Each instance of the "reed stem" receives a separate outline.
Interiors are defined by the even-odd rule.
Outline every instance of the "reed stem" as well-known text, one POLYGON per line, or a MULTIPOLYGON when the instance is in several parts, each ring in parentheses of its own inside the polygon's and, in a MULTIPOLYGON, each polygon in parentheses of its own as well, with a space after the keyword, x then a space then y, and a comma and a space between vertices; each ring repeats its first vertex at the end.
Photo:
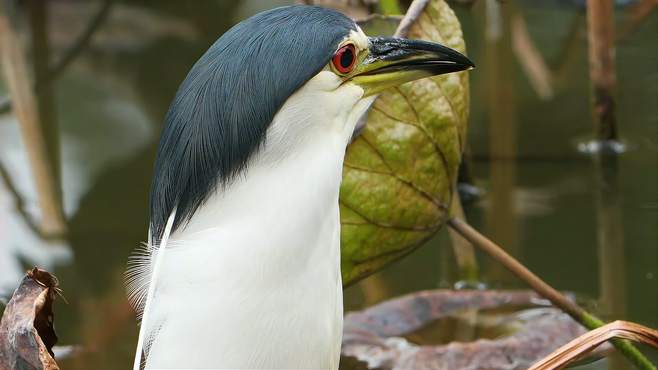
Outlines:
POLYGON ((614 90, 616 86, 614 28, 614 7, 613 0, 587 0, 588 41, 589 53, 589 71, 592 88, 592 110, 594 118, 596 140, 603 143, 618 140, 618 132, 615 114, 615 107, 614 90))
POLYGON ((8 90, 14 102, 14 112, 19 123, 22 138, 26 149, 36 188, 39 198, 39 204, 42 214, 41 227, 44 234, 61 236, 65 234, 67 228, 62 206, 61 198, 58 193, 59 187, 48 158, 48 152, 40 120, 38 105, 30 82, 26 58, 19 42, 19 38, 5 10, 0 4, 0 61, 7 83, 8 90))

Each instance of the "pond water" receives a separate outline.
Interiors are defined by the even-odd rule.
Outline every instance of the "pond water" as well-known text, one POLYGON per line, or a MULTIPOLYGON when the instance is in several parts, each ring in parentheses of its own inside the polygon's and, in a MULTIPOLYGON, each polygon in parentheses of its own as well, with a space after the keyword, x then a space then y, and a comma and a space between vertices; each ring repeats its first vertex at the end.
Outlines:
MULTIPOLYGON (((599 160, 578 151, 578 144, 589 141, 593 128, 590 106, 585 16, 583 9, 566 1, 506 1, 493 10, 480 0, 474 7, 456 9, 465 33, 469 55, 479 68, 471 72, 471 113, 469 138, 471 173, 484 195, 464 208, 471 224, 501 245, 556 288, 575 292, 589 303, 589 307, 607 319, 620 318, 658 328, 658 42, 658 14, 657 10, 636 27, 630 27, 632 7, 617 8, 617 115, 620 133, 627 150, 616 160, 599 160), (511 36, 511 28, 526 30, 549 74, 548 83, 534 84, 524 68, 517 39, 511 36)), ((56 325, 62 345, 85 343, 84 353, 62 363, 66 369, 125 369, 131 365, 138 328, 125 298, 122 277, 129 254, 145 238, 147 229, 147 198, 155 151, 163 117, 177 87, 192 64, 219 35, 235 22, 258 11, 288 2, 281 0, 167 2, 114 2, 86 49, 40 96, 49 149, 59 154, 63 199, 69 230, 66 240, 39 237, 27 220, 39 217, 38 198, 15 118, 10 114, 0 114, 0 162, 3 170, 0 185, 0 295, 8 298, 27 266, 40 265, 58 275, 68 304, 58 301, 56 308, 56 325)), ((458 278, 447 232, 443 230, 416 252, 345 291, 345 308, 352 311, 411 291, 453 286, 458 278)), ((37 2, 25 2, 20 13, 22 36, 39 46, 29 52, 39 60, 49 48, 54 57, 60 56, 78 37, 99 9, 100 3, 50 2, 45 19, 37 2)), ((481 280, 492 288, 524 288, 523 284, 486 255, 479 254, 481 280)), ((630 366, 615 358, 588 365, 590 369, 622 369, 630 366)), ((646 351, 656 360, 656 352, 646 351)))

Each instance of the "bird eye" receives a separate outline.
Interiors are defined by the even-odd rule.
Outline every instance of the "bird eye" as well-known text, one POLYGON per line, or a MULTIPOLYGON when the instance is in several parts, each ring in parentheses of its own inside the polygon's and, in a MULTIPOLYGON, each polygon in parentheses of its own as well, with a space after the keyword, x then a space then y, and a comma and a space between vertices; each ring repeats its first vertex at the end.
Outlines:
POLYGON ((353 44, 347 44, 338 49, 338 51, 333 55, 332 62, 336 70, 342 74, 346 74, 352 71, 356 61, 356 53, 355 48, 353 44))

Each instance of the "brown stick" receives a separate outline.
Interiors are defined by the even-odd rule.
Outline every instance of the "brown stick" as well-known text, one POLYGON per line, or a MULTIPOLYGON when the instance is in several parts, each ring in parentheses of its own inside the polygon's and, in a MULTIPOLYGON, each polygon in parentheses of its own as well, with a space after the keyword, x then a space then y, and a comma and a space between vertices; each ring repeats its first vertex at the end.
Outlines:
POLYGON ((393 37, 406 37, 411 27, 417 20, 423 12, 425 8, 429 2, 429 0, 414 0, 409 7, 404 17, 401 21, 393 37))
POLYGON ((544 60, 544 59, 532 40, 528 31, 525 20, 519 12, 513 16, 511 20, 511 33, 513 50, 529 81, 534 90, 542 100, 550 100, 554 95, 551 73, 544 60))
POLYGON ((626 16, 627 20, 622 28, 620 39, 625 39, 629 37, 652 13, 658 9, 658 0, 641 0, 633 5, 627 12, 626 16))
POLYGON ((463 237, 474 245, 485 251, 492 257, 518 276, 540 294, 572 316, 580 317, 584 316, 585 311, 567 298, 562 294, 550 286, 510 255, 497 245, 482 235, 466 223, 456 218, 453 218, 448 221, 448 225, 463 237))
MULTIPOLYGON (((48 67, 47 73, 43 73, 36 76, 33 86, 36 94, 40 94, 43 86, 47 86, 53 83, 81 53, 85 50, 95 33, 104 22, 110 12, 114 0, 104 0, 99 11, 93 17, 84 30, 76 39, 70 47, 65 51, 60 59, 48 67)), ((7 112, 11 109, 12 102, 9 96, 2 96, 0 99, 0 114, 7 112)))
POLYGON ((614 91, 616 85, 614 32, 614 7, 613 0, 587 0, 588 39, 590 76, 592 87, 593 113, 595 124, 596 139, 600 141, 618 140, 618 131, 616 125, 614 91))
MULTIPOLYGON (((40 120, 40 128, 46 147, 46 156, 54 178, 54 182, 57 186, 56 193, 61 194, 61 175, 60 145, 57 112, 55 101, 55 90, 53 84, 41 84, 39 88, 34 90, 37 106, 37 110, 40 120)), ((47 30, 50 16, 50 10, 49 3, 42 0, 26 0, 25 2, 30 27, 33 80, 37 81, 44 80, 49 71, 49 62, 51 58, 51 48, 47 30)))
POLYGON ((23 141, 27 151, 31 169, 34 177, 42 214, 42 224, 43 232, 50 235, 57 234, 65 234, 66 228, 60 198, 57 193, 58 188, 47 158, 47 150, 40 127, 38 111, 35 97, 31 87, 25 57, 18 42, 20 39, 14 31, 6 13, 0 7, 0 60, 10 94, 13 99, 15 107, 14 111, 19 122, 23 141))
MULTIPOLYGON (((473 246, 458 233, 453 229, 448 229, 453 251, 459 270, 459 279, 471 283, 477 282, 478 276, 478 265, 473 246)), ((453 196, 451 204, 450 214, 461 219, 465 219, 465 216, 460 199, 459 192, 455 190, 453 196)))
MULTIPOLYGON (((446 223, 471 243, 484 251, 529 285, 537 292, 544 297, 551 301, 551 303, 561 309, 585 327, 591 330, 596 329, 605 325, 601 320, 586 311, 560 293, 545 282, 497 245, 466 223, 456 218, 452 218, 446 223)), ((623 340, 612 340, 613 345, 633 363, 640 369, 657 369, 637 348, 635 348, 630 342, 623 340)))

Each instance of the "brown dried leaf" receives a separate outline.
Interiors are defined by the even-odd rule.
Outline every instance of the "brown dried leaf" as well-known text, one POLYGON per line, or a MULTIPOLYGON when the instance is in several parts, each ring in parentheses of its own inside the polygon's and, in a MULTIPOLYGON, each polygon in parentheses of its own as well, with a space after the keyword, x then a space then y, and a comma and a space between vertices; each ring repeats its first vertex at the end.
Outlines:
POLYGON ((345 324, 342 347, 342 354, 359 360, 368 364, 368 368, 434 370, 486 369, 491 370, 524 370, 551 351, 584 332, 581 326, 567 315, 555 308, 549 307, 519 311, 510 310, 524 307, 543 306, 548 303, 533 291, 467 291, 434 290, 418 292, 386 301, 362 311, 348 313, 345 318, 345 324), (442 318, 453 317, 467 312, 485 322, 487 315, 478 311, 493 310, 499 315, 492 325, 506 333, 490 339, 481 338, 473 341, 453 341, 447 344, 434 344, 425 342, 418 334, 426 329, 438 330, 428 326, 442 318))
POLYGON ((45 271, 35 268, 28 272, 14 293, 5 310, 0 323, 0 370, 60 370, 55 361, 52 349, 57 340, 53 325, 54 319, 52 305, 58 292, 56 277, 45 271))
POLYGON ((603 343, 614 338, 619 338, 647 344, 652 346, 658 349, 658 331, 643 326, 635 323, 623 321, 616 321, 586 333, 582 335, 556 350, 546 357, 532 366, 529 370, 558 370, 563 368, 573 361, 588 353, 603 343))

